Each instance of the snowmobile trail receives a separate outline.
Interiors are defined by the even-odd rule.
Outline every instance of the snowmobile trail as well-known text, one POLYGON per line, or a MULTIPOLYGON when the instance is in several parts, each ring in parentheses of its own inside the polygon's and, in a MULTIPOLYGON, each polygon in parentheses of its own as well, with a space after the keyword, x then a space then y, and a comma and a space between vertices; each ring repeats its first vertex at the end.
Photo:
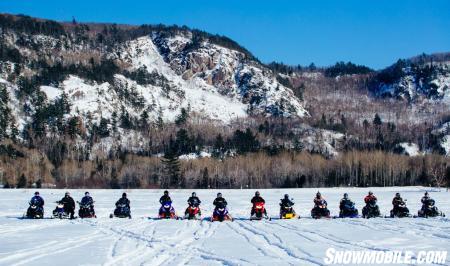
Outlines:
MULTIPOLYGON (((229 190, 221 191, 227 199, 230 213, 236 219, 232 222, 211 222, 207 219, 197 220, 157 220, 161 190, 127 190, 131 203, 132 219, 108 218, 121 194, 119 190, 89 190, 96 202, 95 209, 98 218, 69 220, 50 219, 34 220, 10 218, 22 216, 28 205, 28 199, 23 195, 32 195, 33 190, 4 190, 0 195, 0 265, 208 265, 324 265, 325 252, 329 248, 343 251, 350 250, 380 251, 409 250, 416 252, 423 250, 441 250, 450 251, 450 228, 448 218, 402 218, 386 219, 382 218, 366 219, 354 218, 314 220, 309 218, 313 197, 318 189, 278 189, 274 190, 260 190, 269 213, 276 217, 282 195, 288 193, 296 202, 294 208, 301 218, 288 220, 279 219, 252 221, 248 220, 251 205, 249 201, 255 191, 247 190, 229 190)), ((408 207, 415 212, 420 208, 420 199, 426 189, 419 187, 401 187, 397 188, 371 188, 379 199, 380 210, 385 213, 392 209, 391 200, 397 190, 408 194, 408 207)), ((218 190, 196 190, 202 202, 201 209, 204 217, 209 217, 213 211, 212 203, 218 190)), ((332 216, 338 213, 338 204, 344 189, 340 188, 319 189, 326 196, 332 216)), ((185 211, 187 197, 192 191, 175 189, 171 194, 176 211, 185 211)), ((445 213, 450 214, 450 201, 449 192, 431 192, 439 208, 445 213)), ((367 189, 345 189, 361 209, 367 189)), ((64 194, 64 190, 39 190, 47 202, 54 202, 64 194)), ((76 200, 83 195, 84 190, 70 190, 76 200)), ((54 206, 45 206, 45 217, 49 215, 54 206)), ((449 259, 443 265, 450 265, 449 259)))

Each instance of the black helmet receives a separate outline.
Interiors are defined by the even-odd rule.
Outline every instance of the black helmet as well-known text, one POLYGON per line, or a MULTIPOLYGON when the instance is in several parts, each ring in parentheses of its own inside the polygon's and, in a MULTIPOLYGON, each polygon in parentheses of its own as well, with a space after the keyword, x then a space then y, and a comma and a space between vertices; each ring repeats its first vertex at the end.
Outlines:
POLYGON ((289 197, 288 193, 287 195, 286 193, 284 196, 285 199, 288 199, 289 197))
POLYGON ((260 196, 260 192, 258 191, 256 191, 255 194, 255 196, 260 196))
POLYGON ((319 192, 317 192, 316 195, 317 198, 321 197, 321 193, 319 192))
POLYGON ((400 193, 397 192, 395 195, 396 197, 400 197, 400 193))
POLYGON ((373 195, 373 192, 371 191, 368 192, 369 195, 373 195))
POLYGON ((124 192, 122 195, 122 198, 126 198, 127 196, 126 192, 125 194, 124 192))
POLYGON ((220 193, 217 193, 217 197, 220 198, 222 197, 222 193, 218 192, 220 193))
POLYGON ((348 198, 348 194, 346 193, 345 192, 343 196, 346 200, 348 198))
POLYGON ((164 195, 168 195, 169 193, 166 189, 164 192, 164 195))
POLYGON ((90 195, 89 192, 85 192, 85 196, 89 196, 90 195))
POLYGON ((427 192, 426 191, 424 195, 428 197, 429 193, 427 192))
POLYGON ((192 197, 196 197, 196 192, 192 192, 192 197))
POLYGON ((65 194, 65 196, 70 196, 70 192, 67 191, 65 194))
POLYGON ((37 196, 38 194, 39 196, 39 192, 37 191, 33 194, 37 196))

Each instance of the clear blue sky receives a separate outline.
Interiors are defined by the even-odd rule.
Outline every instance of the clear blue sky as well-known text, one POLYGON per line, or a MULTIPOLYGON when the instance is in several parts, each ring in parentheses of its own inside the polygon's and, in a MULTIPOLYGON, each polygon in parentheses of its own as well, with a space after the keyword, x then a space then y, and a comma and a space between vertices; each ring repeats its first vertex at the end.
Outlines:
POLYGON ((328 1, 322 0, 299 1, 293 0, 256 1, 234 0, 185 1, 115 0, 0 0, 0 12, 5 13, 21 14, 64 21, 71 21, 73 15, 79 22, 110 22, 130 24, 155 24, 159 23, 184 25, 227 36, 235 40, 249 50, 263 62, 280 61, 285 63, 307 65, 312 62, 321 66, 333 64, 338 61, 351 61, 378 69, 389 65, 399 58, 407 58, 418 54, 450 51, 450 1, 442 0, 427 1, 401 0, 375 0, 371 1, 353 0, 328 1))

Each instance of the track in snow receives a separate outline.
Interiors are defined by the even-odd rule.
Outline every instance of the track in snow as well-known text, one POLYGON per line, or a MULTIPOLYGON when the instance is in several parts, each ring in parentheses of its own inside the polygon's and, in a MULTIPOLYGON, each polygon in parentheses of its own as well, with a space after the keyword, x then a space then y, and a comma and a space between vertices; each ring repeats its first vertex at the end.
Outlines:
MULTIPOLYGON (((0 190, 0 265, 79 265, 83 264, 98 265, 273 265, 277 263, 285 265, 324 265, 323 259, 327 248, 332 247, 338 250, 444 250, 450 251, 450 226, 448 218, 426 219, 343 219, 321 220, 305 219, 295 220, 247 221, 251 205, 249 201, 254 192, 249 190, 221 190, 229 204, 231 214, 237 219, 233 222, 213 223, 208 221, 166 220, 147 219, 156 216, 159 207, 157 203, 162 190, 127 190, 131 203, 133 219, 107 219, 122 191, 114 190, 90 190, 95 200, 98 219, 56 220, 24 220, 18 219, 26 209, 28 201, 34 190, 0 190)), ((296 200, 295 210, 303 217, 308 217, 312 204, 312 199, 317 189, 276 189, 260 191, 266 200, 269 214, 276 218, 278 211, 278 201, 287 192, 296 200)), ((408 208, 415 214, 420 207, 419 200, 425 189, 418 187, 402 187, 398 188, 373 188, 383 213, 387 214, 391 208, 390 202, 395 192, 400 191, 403 197, 408 199, 408 208)), ((320 189, 328 202, 332 214, 337 214, 339 198, 346 191, 342 188, 320 189)), ((196 190, 202 201, 202 211, 205 216, 212 213, 212 201, 218 190, 196 190)), ((64 190, 40 190, 46 201, 46 215, 50 214, 55 202, 64 194, 64 190)), ((176 210, 181 214, 184 210, 186 200, 191 191, 174 189, 171 193, 176 210)), ((449 192, 431 192, 441 210, 450 215, 450 201, 449 192)), ((361 210, 362 200, 368 189, 346 189, 361 210)), ((80 199, 84 191, 70 190, 76 201, 80 199)))

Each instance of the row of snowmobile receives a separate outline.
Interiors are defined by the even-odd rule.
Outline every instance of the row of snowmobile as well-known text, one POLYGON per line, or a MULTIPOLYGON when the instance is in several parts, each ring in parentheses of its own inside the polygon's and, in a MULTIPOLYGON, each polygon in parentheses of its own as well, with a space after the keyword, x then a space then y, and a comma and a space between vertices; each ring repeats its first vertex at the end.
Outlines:
POLYGON ((423 218, 436 217, 445 217, 445 214, 440 211, 435 205, 435 201, 429 197, 428 191, 421 199, 422 204, 422 208, 419 210, 417 215, 411 215, 406 205, 407 199, 403 200, 400 195, 400 193, 396 193, 396 194, 392 201, 393 208, 390 212, 389 216, 382 216, 379 208, 377 204, 377 199, 370 190, 369 193, 364 199, 366 204, 362 210, 362 216, 360 216, 354 202, 350 200, 347 193, 344 193, 344 195, 340 202, 340 209, 339 216, 331 217, 330 212, 327 207, 327 203, 318 192, 314 200, 315 206, 311 212, 311 216, 316 219, 325 218, 374 218, 378 217, 389 218, 419 217, 423 218))
MULTIPOLYGON (((362 210, 362 216, 360 216, 354 202, 350 200, 346 192, 340 202, 340 209, 339 216, 331 216, 330 212, 327 207, 327 202, 318 191, 314 200, 314 207, 311 211, 311 217, 315 219, 328 218, 355 218, 396 217, 400 218, 405 217, 422 217, 426 218, 430 217, 445 216, 435 205, 435 201, 429 197, 427 192, 422 199, 422 208, 418 211, 418 215, 412 216, 406 206, 406 201, 401 198, 398 192, 393 200, 394 207, 391 211, 389 216, 381 216, 376 197, 370 191, 364 200, 366 204, 362 210)), ((166 190, 160 200, 161 206, 158 213, 158 219, 179 219, 198 220, 202 219, 200 207, 201 202, 194 192, 188 200, 188 206, 183 216, 177 216, 170 197, 166 190)), ((220 192, 217 196, 213 203, 215 207, 213 213, 209 219, 211 221, 234 221, 227 208, 227 203, 220 192)), ((271 220, 267 213, 264 200, 257 191, 251 201, 253 205, 251 211, 250 220, 271 220)), ((57 202, 57 206, 53 212, 52 218, 73 218, 74 204, 70 204, 73 200, 67 192, 66 195, 62 200, 57 202)), ((125 192, 122 196, 116 203, 116 207, 113 213, 110 214, 110 218, 131 218, 130 202, 125 192)), ((36 192, 24 217, 36 219, 43 218, 43 201, 38 192, 36 192)), ((295 212, 293 207, 294 203, 287 193, 281 201, 279 219, 286 219, 301 218, 295 212)), ((93 204, 94 202, 86 191, 85 196, 79 204, 79 209, 78 214, 80 218, 96 218, 93 204)))

